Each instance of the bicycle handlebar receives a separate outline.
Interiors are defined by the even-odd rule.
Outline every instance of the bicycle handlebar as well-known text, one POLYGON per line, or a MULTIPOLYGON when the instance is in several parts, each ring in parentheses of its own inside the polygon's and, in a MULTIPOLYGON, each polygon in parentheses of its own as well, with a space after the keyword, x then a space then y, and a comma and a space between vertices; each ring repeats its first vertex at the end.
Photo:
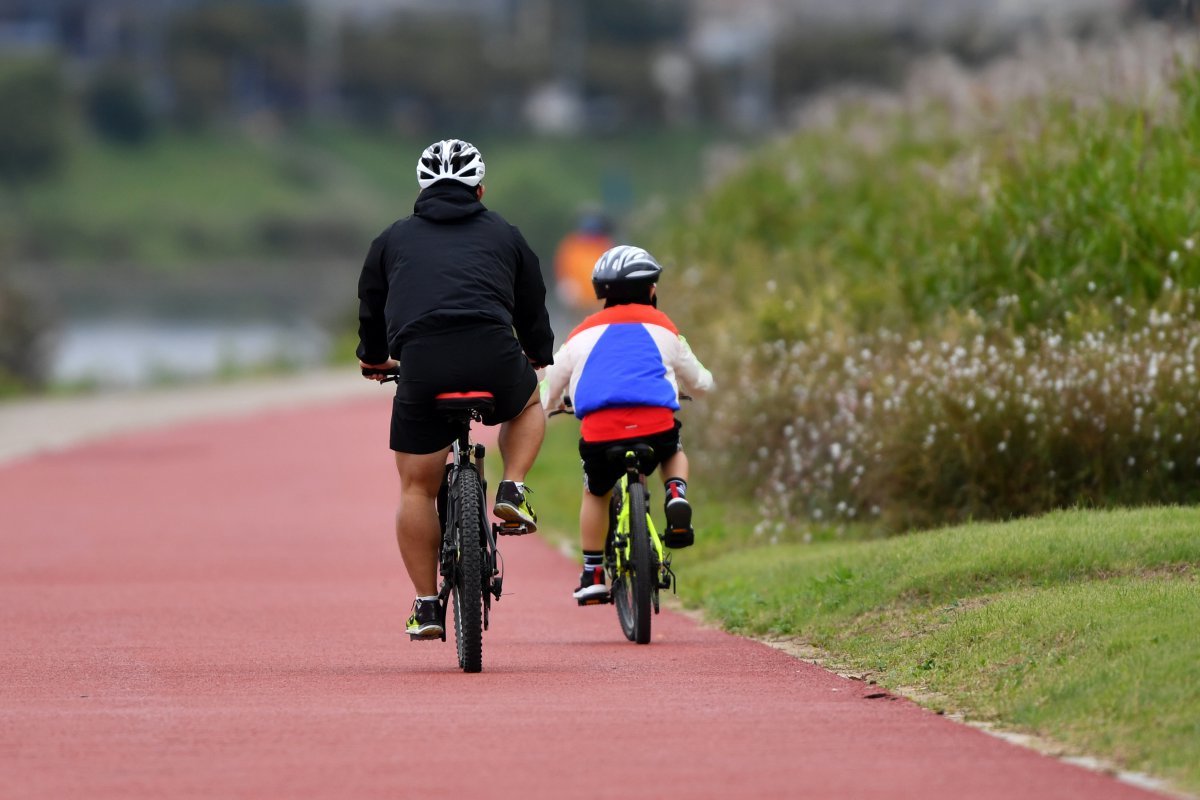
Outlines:
POLYGON ((386 376, 379 382, 383 383, 397 381, 399 374, 399 368, 382 368, 384 369, 363 367, 360 372, 364 377, 368 377, 378 375, 386 376))

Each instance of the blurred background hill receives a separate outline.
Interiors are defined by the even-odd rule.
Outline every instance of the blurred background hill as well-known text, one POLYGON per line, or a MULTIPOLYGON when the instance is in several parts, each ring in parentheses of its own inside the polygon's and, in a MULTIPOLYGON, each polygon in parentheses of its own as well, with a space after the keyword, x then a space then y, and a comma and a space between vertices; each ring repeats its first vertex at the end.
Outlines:
MULTIPOLYGON (((541 257, 549 283, 553 250, 584 209, 600 209, 614 222, 617 239, 649 235, 691 197, 709 190, 759 148, 807 123, 818 99, 854 86, 897 91, 931 55, 978 68, 1044 39, 1113 40, 1146 17, 1187 25, 1194 9, 1174 0, 1061 0, 1057 2, 957 0, 347 0, 228 2, 192 0, 0 0, 0 387, 0 391, 154 381, 237 372, 261 363, 303 365, 350 353, 337 339, 350 325, 358 263, 372 236, 411 208, 415 155, 431 140, 455 135, 478 143, 489 164, 489 203, 521 228, 541 257)), ((560 331, 573 312, 554 308, 560 331)))

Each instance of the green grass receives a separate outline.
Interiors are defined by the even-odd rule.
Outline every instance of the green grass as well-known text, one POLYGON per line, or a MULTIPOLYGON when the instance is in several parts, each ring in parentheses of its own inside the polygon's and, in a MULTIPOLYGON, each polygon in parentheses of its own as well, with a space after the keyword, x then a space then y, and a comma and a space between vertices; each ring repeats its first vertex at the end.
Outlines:
MULTIPOLYGON (((574 226, 579 211, 587 205, 605 208, 625 222, 620 233, 636 236, 651 220, 650 209, 676 202, 700 184, 702 155, 714 136, 705 132, 678 134, 646 131, 606 137, 563 138, 499 137, 459 132, 479 146, 488 165, 486 203, 518 226, 544 262, 550 263, 557 240, 574 226)), ((373 183, 379 192, 391 192, 399 204, 388 213, 408 213, 415 192, 414 167, 417 155, 427 142, 380 135, 352 135, 326 132, 312 134, 307 141, 373 183)), ((391 216, 379 221, 380 225, 390 223, 391 216)))
POLYGON ((54 179, 31 187, 21 199, 16 223, 19 248, 52 260, 78 264, 133 263, 168 269, 194 261, 235 260, 302 255, 317 257, 361 241, 385 196, 360 175, 298 141, 257 142, 243 137, 215 136, 165 136, 139 149, 116 148, 85 139, 78 141, 67 167, 54 179))
POLYGON ((1194 677, 1200 649, 1194 622, 1200 618, 1200 509, 1162 508, 1137 511, 1055 513, 1046 517, 998 524, 964 526, 880 541, 767 547, 707 557, 687 566, 683 600, 734 632, 795 637, 826 650, 835 662, 869 672, 881 685, 939 693, 937 705, 1014 728, 1049 736, 1083 752, 1112 759, 1126 767, 1165 777, 1193 790, 1200 788, 1200 685, 1194 677))
MULTIPOLYGON (((397 218, 409 214, 416 195, 415 162, 427 141, 346 130, 316 130, 260 138, 224 133, 201 135, 164 134, 142 148, 108 146, 81 135, 74 138, 70 156, 60 174, 0 200, 7 217, 0 226, 0 238, 17 259, 72 264, 84 268, 115 263, 174 269, 217 261, 360 258, 372 237, 397 218)), ((479 139, 489 165, 487 203, 515 223, 547 263, 559 238, 573 227, 579 210, 587 203, 604 204, 620 215, 667 197, 679 197, 699 183, 700 154, 712 136, 699 133, 678 138, 657 134, 571 140, 479 139)))

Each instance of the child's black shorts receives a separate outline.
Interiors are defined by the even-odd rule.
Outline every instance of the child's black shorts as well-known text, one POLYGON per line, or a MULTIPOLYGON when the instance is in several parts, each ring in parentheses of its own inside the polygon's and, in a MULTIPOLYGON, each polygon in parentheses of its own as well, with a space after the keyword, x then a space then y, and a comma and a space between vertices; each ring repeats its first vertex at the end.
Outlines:
POLYGON ((515 418, 525 408, 537 384, 536 374, 511 330, 501 325, 485 324, 468 327, 457 327, 441 333, 420 336, 405 343, 399 356, 400 369, 391 422, 390 446, 393 451, 414 454, 434 453, 450 445, 457 436, 458 427, 434 411, 433 400, 438 393, 469 391, 491 391, 496 398, 494 411, 483 419, 485 424, 492 425, 515 418))
POLYGON ((681 422, 677 419, 672 429, 647 436, 629 439, 592 443, 580 439, 579 450, 583 466, 585 490, 593 495, 602 497, 610 491, 624 472, 624 463, 608 461, 607 452, 610 448, 641 443, 649 444, 654 450, 654 458, 639 465, 643 473, 649 475, 669 458, 682 449, 680 434, 681 422))

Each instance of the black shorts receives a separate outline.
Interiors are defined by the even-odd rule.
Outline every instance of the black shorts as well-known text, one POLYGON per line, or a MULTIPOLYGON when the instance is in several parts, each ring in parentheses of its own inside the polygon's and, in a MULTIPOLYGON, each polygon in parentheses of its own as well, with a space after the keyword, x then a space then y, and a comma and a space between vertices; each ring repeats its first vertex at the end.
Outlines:
POLYGON ((496 397, 494 411, 483 419, 485 424, 494 425, 514 418, 525 408, 537 385, 536 375, 512 331, 504 326, 486 324, 456 328, 441 333, 425 335, 406 341, 399 356, 400 368, 391 421, 390 446, 392 450, 412 454, 434 453, 449 446, 457 436, 458 427, 435 411, 433 403, 435 395, 446 392, 489 391, 496 397))
POLYGON ((644 474, 649 475, 671 457, 682 449, 680 434, 681 422, 677 419, 673 428, 663 432, 636 438, 590 443, 580 439, 579 450, 583 466, 585 490, 593 495, 602 497, 610 491, 624 472, 624 463, 609 462, 606 454, 610 448, 641 443, 648 444, 653 448, 654 456, 639 465, 644 474))

